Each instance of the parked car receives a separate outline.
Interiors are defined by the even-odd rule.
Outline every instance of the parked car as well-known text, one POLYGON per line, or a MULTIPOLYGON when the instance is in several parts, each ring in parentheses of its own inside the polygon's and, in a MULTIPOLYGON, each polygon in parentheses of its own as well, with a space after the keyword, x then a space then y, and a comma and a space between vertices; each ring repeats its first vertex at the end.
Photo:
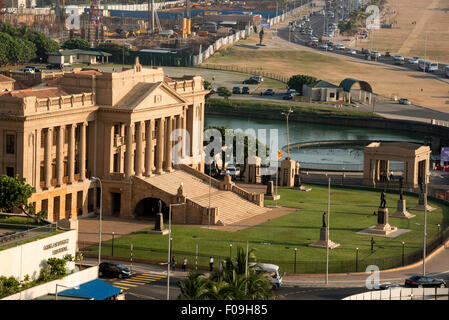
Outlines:
POLYGON ((243 83, 244 84, 260 84, 263 80, 264 79, 260 76, 251 76, 251 77, 244 80, 243 83))
POLYGON ((325 44, 321 44, 320 46, 319 44, 319 49, 326 50, 328 49, 328 46, 325 44))
POLYGON ((412 104, 411 103, 408 98, 400 98, 399 100, 399 104, 408 105, 412 104))
POLYGON ((291 88, 287 90, 286 93, 287 94, 292 94, 296 95, 297 93, 298 92, 294 89, 291 89, 291 88))
POLYGON ((283 95, 282 99, 285 100, 292 100, 295 95, 296 94, 291 93, 287 93, 283 95))
POLYGON ((377 51, 373 50, 375 51, 371 51, 370 54, 371 57, 377 59, 381 57, 381 53, 377 51))
POLYGON ((419 58, 420 57, 416 57, 415 55, 415 57, 408 59, 407 62, 411 64, 418 64, 419 58))
POLYGON ((335 49, 340 50, 344 50, 345 48, 345 46, 341 44, 337 44, 336 46, 335 44, 335 49))
POLYGON ((242 88, 242 92, 240 93, 245 94, 249 94, 250 92, 250 91, 249 87, 246 87, 246 86, 242 88))
POLYGON ((403 61, 406 59, 402 56, 400 55, 397 55, 393 56, 393 59, 396 61, 403 61))
POLYGON ((230 174, 232 180, 235 180, 237 176, 241 175, 240 174, 240 169, 234 165, 230 164, 227 166, 226 173, 230 174))
POLYGON ((364 54, 370 54, 370 50, 363 48, 362 47, 361 53, 364 54))
POLYGON ((354 54, 352 55, 357 54, 356 50, 352 49, 348 49, 347 52, 349 54, 354 54))
POLYGON ((42 70, 34 66, 26 66, 25 68, 31 69, 35 71, 33 72, 41 72, 42 70))
POLYGON ((117 264, 105 262, 99 264, 99 277, 116 277, 121 278, 128 277, 131 275, 131 271, 123 265, 121 264, 117 264))
POLYGON ((438 288, 443 288, 447 287, 447 286, 444 280, 432 278, 427 276, 415 275, 405 280, 405 287, 412 287, 423 288, 427 287, 438 288))
POLYGON ((240 87, 233 87, 232 92, 234 94, 240 94, 241 92, 241 91, 240 87))
POLYGON ((17 70, 16 71, 16 72, 31 73, 35 73, 34 69, 28 68, 22 68, 17 70))
POLYGON ((63 67, 63 65, 61 64, 50 64, 45 67, 48 69, 62 69, 63 67))
POLYGON ((275 91, 274 90, 270 88, 271 89, 266 89, 265 91, 260 94, 264 95, 275 95, 275 91))
POLYGON ((401 288, 401 286, 397 284, 389 282, 381 284, 378 285, 380 286, 376 289, 375 287, 375 290, 384 290, 388 289, 401 288))

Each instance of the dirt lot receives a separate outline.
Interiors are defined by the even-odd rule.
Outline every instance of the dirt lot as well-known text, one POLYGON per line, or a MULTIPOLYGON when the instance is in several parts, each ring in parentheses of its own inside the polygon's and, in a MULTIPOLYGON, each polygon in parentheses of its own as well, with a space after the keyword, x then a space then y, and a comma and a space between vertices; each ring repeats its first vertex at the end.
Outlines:
POLYGON ((447 80, 437 79, 430 74, 423 74, 401 68, 351 58, 347 59, 332 53, 323 53, 298 45, 288 42, 274 36, 268 31, 265 35, 264 42, 267 46, 261 47, 255 45, 260 41, 258 35, 253 35, 248 39, 237 43, 234 47, 222 50, 206 61, 207 64, 234 65, 262 70, 286 76, 291 76, 295 74, 307 74, 338 85, 345 78, 350 77, 367 81, 372 85, 374 92, 389 98, 393 95, 409 98, 415 104, 441 111, 449 112, 449 85, 447 80))
POLYGON ((449 63, 449 0, 389 0, 387 5, 398 13, 394 19, 397 23, 393 29, 381 29, 375 32, 373 38, 358 43, 358 47, 371 48, 383 52, 388 51, 406 56, 417 56, 424 57, 425 40, 427 32, 427 51, 426 55, 429 59, 449 63))

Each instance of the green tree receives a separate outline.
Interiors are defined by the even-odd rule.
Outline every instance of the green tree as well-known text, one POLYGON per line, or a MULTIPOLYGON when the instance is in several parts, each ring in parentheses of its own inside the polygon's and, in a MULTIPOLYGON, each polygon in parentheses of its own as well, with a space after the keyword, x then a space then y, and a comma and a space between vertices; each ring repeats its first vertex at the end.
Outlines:
POLYGON ((45 210, 36 213, 33 204, 28 204, 28 200, 35 191, 35 188, 28 184, 26 182, 24 178, 20 179, 17 175, 15 178, 4 175, 0 176, 0 210, 10 212, 15 208, 20 209, 23 213, 32 218, 39 224, 43 218, 46 214, 45 210))
POLYGON ((208 292, 208 288, 209 282, 202 274, 195 270, 189 272, 187 278, 183 281, 178 281, 177 285, 178 285, 181 291, 180 295, 178 297, 179 300, 204 300, 208 292))
POLYGON ((47 60, 48 56, 49 53, 58 51, 60 48, 59 44, 44 34, 40 32, 33 31, 23 35, 36 46, 36 53, 37 57, 45 61, 47 60))
POLYGON ((112 58, 113 62, 118 63, 122 63, 123 57, 123 51, 124 49, 125 60, 125 62, 130 55, 130 51, 129 48, 122 46, 118 44, 108 42, 104 42, 99 45, 96 49, 99 50, 112 54, 112 58))
POLYGON ((294 75, 288 80, 287 84, 290 89, 295 89, 301 96, 303 93, 303 85, 306 84, 310 84, 316 82, 317 80, 316 78, 311 76, 305 75, 294 75))
POLYGON ((64 43, 62 46, 63 49, 74 49, 89 50, 90 48, 90 43, 82 39, 71 39, 64 42, 64 43))

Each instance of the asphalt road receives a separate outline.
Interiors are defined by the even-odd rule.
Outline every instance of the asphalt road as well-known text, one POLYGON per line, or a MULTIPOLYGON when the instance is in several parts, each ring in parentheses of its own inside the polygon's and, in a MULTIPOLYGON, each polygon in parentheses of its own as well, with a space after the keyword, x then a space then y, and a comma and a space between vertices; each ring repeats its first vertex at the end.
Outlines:
MULTIPOLYGON (((324 19, 326 19, 326 27, 333 22, 339 22, 335 19, 326 18, 322 15, 310 15, 310 21, 306 24, 313 29, 313 35, 319 38, 323 35, 324 27, 324 19)), ((401 65, 397 65, 394 60, 392 55, 396 54, 392 52, 390 57, 385 56, 385 52, 381 54, 383 55, 377 59, 376 62, 403 68, 406 69, 419 72, 417 64, 407 63, 408 59, 413 57, 405 57, 405 63, 401 65)), ((309 42, 309 35, 301 33, 297 27, 292 33, 291 31, 290 40, 304 46, 309 42)), ((343 50, 335 50, 331 51, 336 54, 358 59, 365 60, 365 54, 361 54, 361 50, 356 50, 357 54, 351 54, 347 52, 348 47, 343 50)), ((449 64, 443 63, 439 63, 439 70, 432 73, 443 81, 449 84, 448 75, 446 77, 445 68, 449 64)), ((288 31, 288 27, 278 30, 278 36, 287 40, 289 39, 288 31)), ((312 47, 318 50, 325 51, 324 49, 320 49, 317 47, 312 47)))

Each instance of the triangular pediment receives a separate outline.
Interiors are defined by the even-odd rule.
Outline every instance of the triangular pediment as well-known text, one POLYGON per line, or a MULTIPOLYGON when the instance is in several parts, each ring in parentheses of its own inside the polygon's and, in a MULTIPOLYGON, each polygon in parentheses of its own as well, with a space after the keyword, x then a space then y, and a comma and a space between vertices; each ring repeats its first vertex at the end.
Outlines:
POLYGON ((117 105, 119 107, 123 107, 135 110, 140 110, 154 107, 158 107, 177 104, 182 104, 187 102, 187 100, 163 82, 159 82, 155 83, 139 83, 136 85, 121 99, 117 105))

